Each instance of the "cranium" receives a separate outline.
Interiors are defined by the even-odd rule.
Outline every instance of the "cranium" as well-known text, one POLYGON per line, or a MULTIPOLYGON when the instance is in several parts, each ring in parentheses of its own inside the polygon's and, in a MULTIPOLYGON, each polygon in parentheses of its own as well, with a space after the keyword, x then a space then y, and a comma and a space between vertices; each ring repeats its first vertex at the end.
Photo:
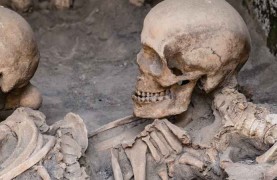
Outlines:
POLYGON ((32 0, 12 0, 11 3, 11 7, 15 10, 19 11, 20 12, 26 12, 30 10, 33 5, 33 4, 32 0))
POLYGON ((6 93, 10 91, 15 88, 20 88, 27 85, 34 74, 37 68, 39 60, 39 53, 38 49, 32 29, 29 25, 21 16, 14 12, 10 10, 0 6, 0 69, 1 77, 0 86, 2 91, 6 93))
POLYGON ((165 0, 153 8, 148 14, 145 19, 141 36, 142 48, 137 57, 137 62, 140 72, 137 82, 135 95, 133 95, 134 107, 134 112, 136 116, 147 118, 159 118, 171 115, 179 114, 187 110, 190 100, 192 92, 197 84, 206 92, 208 93, 215 89, 225 80, 236 73, 248 59, 250 50, 250 37, 246 26, 240 15, 226 2, 222 0, 165 0))

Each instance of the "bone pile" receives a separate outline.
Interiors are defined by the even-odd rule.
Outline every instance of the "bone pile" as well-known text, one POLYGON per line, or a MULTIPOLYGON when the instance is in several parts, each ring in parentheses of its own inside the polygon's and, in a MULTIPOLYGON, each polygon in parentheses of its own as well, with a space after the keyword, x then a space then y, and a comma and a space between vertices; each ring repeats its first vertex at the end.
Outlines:
MULTIPOLYGON (((171 164, 182 151, 182 146, 190 143, 190 139, 186 132, 171 123, 165 119, 161 120, 156 120, 151 124, 146 126, 144 131, 141 132, 134 141, 127 143, 121 145, 111 150, 112 158, 112 165, 115 179, 118 180, 126 179, 130 179, 134 176, 135 180, 142 180, 147 179, 147 174, 146 170, 151 167, 146 167, 147 163, 147 154, 150 153, 150 157, 153 157, 154 162, 162 164, 165 163, 171 164)), ((160 177, 167 177, 167 168, 163 167, 158 173, 160 177)))
POLYGON ((56 123, 52 126, 48 126, 45 122, 45 117, 42 113, 26 108, 19 108, 10 116, 4 121, 0 123, 0 130, 1 134, 0 138, 1 142, 0 167, 0 179, 7 180, 15 178, 16 179, 41 179, 45 180, 56 179, 78 179, 83 180, 88 178, 84 168, 80 165, 78 160, 84 153, 88 145, 87 131, 82 119, 77 115, 70 113, 62 120, 56 123))

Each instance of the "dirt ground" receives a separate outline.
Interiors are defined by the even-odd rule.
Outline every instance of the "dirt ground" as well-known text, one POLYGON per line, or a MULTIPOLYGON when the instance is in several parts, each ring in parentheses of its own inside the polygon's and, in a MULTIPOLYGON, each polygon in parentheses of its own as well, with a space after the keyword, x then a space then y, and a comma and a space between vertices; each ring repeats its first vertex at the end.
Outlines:
MULTIPOLYGON (((42 92, 44 100, 41 110, 47 117, 49 124, 61 119, 69 112, 73 112, 78 114, 84 119, 90 133, 97 128, 116 119, 132 114, 132 108, 131 93, 133 92, 137 74, 136 55, 140 48, 140 34, 144 17, 151 8, 149 4, 142 7, 136 7, 132 5, 126 0, 76 0, 75 5, 73 9, 60 12, 49 10, 39 10, 24 16, 31 25, 35 32, 40 49, 41 55, 41 59, 39 67, 32 81, 42 92)), ((240 13, 245 20, 249 28, 252 39, 252 50, 251 57, 242 70, 239 75, 239 82, 242 90, 252 102, 266 104, 276 113, 277 107, 277 61, 276 57, 271 54, 266 46, 265 38, 261 29, 243 6, 242 0, 228 0, 240 13)))
POLYGON ((48 119, 50 124, 57 120, 61 119, 67 112, 74 112, 80 114, 87 124, 89 131, 118 118, 132 114, 132 105, 130 97, 136 80, 137 68, 135 64, 136 55, 140 47, 140 34, 143 20, 150 7, 137 8, 131 5, 127 1, 117 0, 110 1, 106 0, 96 0, 86 1, 78 0, 73 10, 59 12, 46 10, 36 11, 26 16, 28 21, 34 29, 40 49, 41 55, 40 65, 32 82, 42 91, 44 100, 41 111, 45 113, 48 119))

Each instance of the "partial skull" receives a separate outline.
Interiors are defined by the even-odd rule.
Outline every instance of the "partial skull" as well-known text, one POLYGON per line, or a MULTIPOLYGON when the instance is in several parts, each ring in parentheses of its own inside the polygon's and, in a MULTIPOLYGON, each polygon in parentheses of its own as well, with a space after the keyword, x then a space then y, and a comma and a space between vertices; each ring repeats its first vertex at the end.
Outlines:
POLYGON ((137 57, 137 62, 140 72, 136 86, 136 91, 132 98, 134 102, 134 112, 136 116, 146 118, 159 118, 179 114, 187 110, 190 101, 191 95, 197 83, 204 91, 208 93, 215 89, 226 79, 231 76, 235 75, 242 66, 247 60, 251 49, 249 32, 241 16, 227 2, 220 0, 165 0, 156 6, 149 12, 144 21, 143 30, 141 36, 142 48, 137 57))
POLYGON ((33 76, 37 68, 39 61, 39 53, 38 49, 32 29, 29 25, 21 16, 14 12, 4 7, 0 7, 0 71, 1 77, 0 84, 1 90, 5 93, 10 92, 12 89, 21 88, 28 85, 29 81, 33 76))
POLYGON ((53 7, 59 10, 69 9, 73 4, 73 0, 52 0, 50 1, 53 7))
POLYGON ((26 12, 30 10, 33 4, 32 0, 11 0, 11 4, 12 8, 13 9, 20 12, 26 12))

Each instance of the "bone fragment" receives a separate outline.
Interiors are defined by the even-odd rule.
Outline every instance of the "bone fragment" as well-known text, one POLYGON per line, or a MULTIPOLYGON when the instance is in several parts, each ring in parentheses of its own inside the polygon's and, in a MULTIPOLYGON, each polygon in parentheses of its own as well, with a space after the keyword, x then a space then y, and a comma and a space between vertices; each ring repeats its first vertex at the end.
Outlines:
POLYGON ((180 162, 178 163, 191 165, 197 167, 202 170, 203 170, 205 166, 203 162, 196 158, 192 156, 188 153, 184 153, 180 158, 179 161, 180 162))
POLYGON ((118 150, 113 148, 111 150, 111 156, 112 166, 114 177, 115 180, 123 180, 123 176, 122 173, 118 160, 118 150))
POLYGON ((144 3, 145 0, 129 0, 130 3, 136 6, 141 7, 144 3))
POLYGON ((256 160, 257 162, 261 164, 264 163, 270 162, 272 161, 276 161, 277 157, 277 143, 275 143, 271 148, 262 155, 257 157, 256 160))
POLYGON ((171 131, 174 135, 175 134, 184 145, 187 144, 189 144, 191 140, 189 136, 186 131, 175 125, 170 122, 167 119, 163 119, 163 121, 171 131))
POLYGON ((34 168, 40 176, 42 179, 43 180, 51 180, 51 178, 48 172, 47 171, 44 166, 34 166, 34 168))
POLYGON ((82 153, 81 154, 82 149, 80 145, 73 139, 69 136, 67 135, 63 135, 61 138, 61 151, 63 154, 67 154, 77 156, 79 158, 81 157, 82 153))
POLYGON ((98 134, 103 132, 114 128, 119 126, 123 125, 139 120, 140 118, 135 117, 132 115, 128 116, 127 116, 123 118, 118 119, 101 127, 88 135, 89 139, 90 138, 98 134))
POLYGON ((167 163, 168 171, 168 176, 172 178, 174 177, 175 173, 175 165, 174 161, 169 162, 167 163))
POLYGON ((268 169, 265 173, 265 175, 264 180, 272 180, 276 178, 277 176, 277 164, 275 164, 275 165, 268 169))
POLYGON ((151 138, 154 140, 160 150, 162 155, 166 157, 168 157, 170 155, 170 151, 169 150, 166 146, 161 140, 158 136, 157 134, 158 133, 154 131, 150 133, 151 138))
POLYGON ((158 174, 161 179, 162 180, 168 180, 168 174, 166 170, 162 170, 164 171, 160 171, 158 174))
POLYGON ((232 147, 228 147, 223 153, 220 157, 220 167, 224 169, 228 168, 229 166, 233 164, 233 162, 230 157, 231 151, 232 151, 232 147))
POLYGON ((145 180, 146 174, 146 158, 147 146, 142 140, 138 139, 135 143, 132 148, 126 148, 125 151, 130 161, 133 168, 134 175, 134 179, 137 180, 145 180))
POLYGON ((175 135, 171 133, 169 129, 163 121, 155 120, 154 125, 155 123, 155 126, 164 136, 169 144, 176 152, 178 154, 182 151, 182 147, 181 143, 180 143, 175 135))
POLYGON ((66 132, 70 132, 71 135, 74 140, 74 141, 78 142, 78 143, 81 148, 81 153, 84 153, 88 146, 88 142, 87 129, 81 117, 80 116, 73 113, 68 113, 64 118, 64 120, 59 121, 54 124, 50 127, 51 131, 51 133, 55 134, 58 133, 65 134, 66 132))
POLYGON ((158 162, 162 159, 161 158, 157 150, 150 140, 149 134, 148 137, 147 135, 144 139, 143 137, 142 139, 147 145, 152 155, 156 162, 158 162))

